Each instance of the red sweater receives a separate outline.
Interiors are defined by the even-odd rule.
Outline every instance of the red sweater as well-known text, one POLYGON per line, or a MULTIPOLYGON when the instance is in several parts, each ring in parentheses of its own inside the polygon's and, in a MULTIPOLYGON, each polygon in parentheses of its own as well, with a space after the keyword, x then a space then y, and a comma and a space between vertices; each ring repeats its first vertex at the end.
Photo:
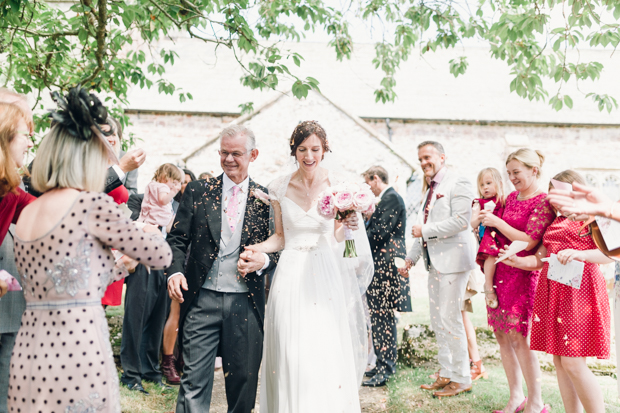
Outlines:
POLYGON ((35 197, 25 192, 19 188, 17 188, 17 194, 11 192, 0 199, 0 244, 2 243, 11 223, 16 223, 22 211, 27 205, 35 200, 35 197))

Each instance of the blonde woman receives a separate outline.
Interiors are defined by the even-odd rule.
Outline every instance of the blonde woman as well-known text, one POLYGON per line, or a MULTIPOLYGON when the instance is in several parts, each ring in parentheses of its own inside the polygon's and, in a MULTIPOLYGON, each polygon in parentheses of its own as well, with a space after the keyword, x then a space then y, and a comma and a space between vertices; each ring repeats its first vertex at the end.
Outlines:
MULTIPOLYGON (((528 413, 545 413, 549 410, 542 402, 539 362, 534 352, 530 350, 528 335, 530 329, 533 312, 534 298, 539 272, 523 270, 511 267, 503 263, 498 263, 495 270, 494 283, 499 305, 495 308, 487 307, 489 325, 493 327, 499 344, 501 357, 510 388, 510 397, 507 404, 501 412, 508 413, 524 411, 528 413), (521 377, 525 378, 529 397, 525 399, 521 377)), ((495 228, 511 241, 520 240, 528 243, 527 249, 517 255, 526 256, 534 254, 546 229, 554 219, 555 215, 538 183, 544 158, 540 152, 527 148, 522 148, 508 155, 506 162, 508 176, 516 190, 507 196, 502 218, 494 215, 492 211, 481 211, 482 225, 495 228)))
POLYGON ((77 411, 120 412, 118 377, 109 341, 107 322, 100 301, 107 286, 112 282, 125 276, 127 271, 118 271, 110 246, 156 269, 166 267, 171 262, 171 249, 155 228, 150 226, 142 230, 128 220, 109 196, 100 193, 104 186, 108 159, 113 154, 98 125, 106 119, 107 111, 96 97, 79 88, 70 89, 68 99, 55 94, 61 110, 52 113, 55 123, 40 145, 32 173, 32 185, 44 194, 24 209, 16 226, 15 253, 27 305, 16 342, 11 362, 8 402, 9 411, 35 412, 42 411, 77 411))

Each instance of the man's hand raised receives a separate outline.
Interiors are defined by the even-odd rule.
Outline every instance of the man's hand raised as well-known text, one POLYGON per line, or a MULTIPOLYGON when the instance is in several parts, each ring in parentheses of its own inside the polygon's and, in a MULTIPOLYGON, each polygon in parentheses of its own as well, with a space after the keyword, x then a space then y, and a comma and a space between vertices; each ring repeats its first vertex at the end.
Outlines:
POLYGON ((140 167, 144 162, 146 158, 146 152, 142 149, 139 148, 128 151, 119 161, 119 166, 123 172, 127 173, 136 169, 140 167))

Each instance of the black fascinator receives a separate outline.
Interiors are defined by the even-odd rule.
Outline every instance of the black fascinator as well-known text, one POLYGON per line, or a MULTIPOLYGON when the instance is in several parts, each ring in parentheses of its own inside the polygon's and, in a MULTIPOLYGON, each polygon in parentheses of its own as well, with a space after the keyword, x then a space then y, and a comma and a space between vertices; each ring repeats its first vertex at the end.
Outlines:
POLYGON ((111 135, 112 131, 106 133, 102 131, 100 125, 107 123, 108 113, 106 108, 97 96, 78 85, 77 87, 70 88, 68 93, 65 97, 58 91, 51 93, 51 97, 57 105, 59 109, 50 111, 50 116, 53 120, 53 124, 57 124, 64 128, 71 136, 84 141, 89 141, 94 138, 98 138, 103 142, 110 153, 112 159, 117 163, 117 157, 113 149, 109 143, 104 137, 104 135, 111 135))

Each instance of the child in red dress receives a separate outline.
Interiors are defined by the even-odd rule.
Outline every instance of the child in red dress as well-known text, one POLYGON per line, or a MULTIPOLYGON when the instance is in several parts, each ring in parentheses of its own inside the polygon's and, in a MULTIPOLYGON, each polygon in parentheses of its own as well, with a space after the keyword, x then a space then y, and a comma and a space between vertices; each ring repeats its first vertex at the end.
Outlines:
POLYGON ((480 210, 492 210, 493 214, 501 218, 503 214, 505 202, 505 195, 502 176, 496 168, 486 168, 480 171, 477 178, 479 198, 474 200, 472 211, 471 225, 478 234, 480 244, 476 260, 485 275, 484 291, 487 305, 492 308, 497 308, 498 304, 497 297, 495 293, 493 280, 495 272, 495 262, 501 248, 505 245, 510 243, 507 238, 494 228, 486 228, 481 225, 480 210))
MULTIPOLYGON (((535 255, 524 257, 512 257, 504 261, 509 265, 526 270, 535 270, 543 268, 536 288, 531 336, 531 349, 553 354, 563 403, 567 412, 576 412, 601 413, 605 411, 603 393, 595 377, 586 364, 586 357, 595 357, 607 360, 610 356, 610 310, 605 280, 598 264, 604 264, 613 262, 597 249, 589 232, 582 228, 583 223, 578 220, 587 217, 567 217, 559 215, 547 229, 543 237, 543 242, 535 255), (585 262, 580 288, 576 288, 547 278, 550 264, 541 262, 542 258, 550 256, 555 253, 559 262, 564 265, 574 260, 585 262)), ((555 180, 572 184, 574 182, 585 184, 584 179, 576 172, 568 170, 554 176, 555 180)))

